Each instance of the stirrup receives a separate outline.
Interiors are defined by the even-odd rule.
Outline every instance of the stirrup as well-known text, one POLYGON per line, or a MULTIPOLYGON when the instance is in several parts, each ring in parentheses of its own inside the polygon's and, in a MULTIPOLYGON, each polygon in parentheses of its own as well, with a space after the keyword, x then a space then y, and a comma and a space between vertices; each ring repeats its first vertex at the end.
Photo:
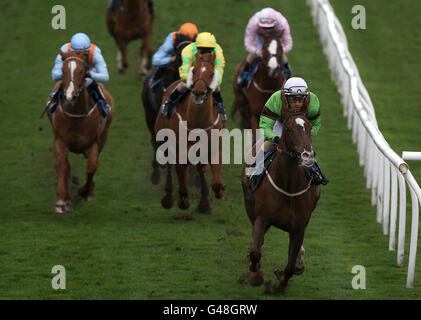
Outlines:
POLYGON ((168 100, 161 106, 162 108, 162 114, 165 118, 170 119, 173 109, 173 103, 168 100))
POLYGON ((104 100, 100 99, 101 100, 98 100, 99 107, 99 111, 101 115, 101 116, 105 118, 108 117, 111 112, 111 108, 109 104, 104 100))
POLYGON ((217 102, 218 112, 221 116, 222 121, 225 122, 227 121, 227 117, 226 115, 225 108, 222 102, 217 102))

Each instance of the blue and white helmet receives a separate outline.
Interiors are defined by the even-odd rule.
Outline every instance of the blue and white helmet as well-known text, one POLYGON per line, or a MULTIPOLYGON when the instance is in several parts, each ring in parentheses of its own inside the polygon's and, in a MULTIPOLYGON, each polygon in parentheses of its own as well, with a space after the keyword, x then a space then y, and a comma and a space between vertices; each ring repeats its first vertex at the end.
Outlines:
POLYGON ((73 35, 71 39, 71 49, 73 50, 80 51, 85 49, 85 50, 89 49, 89 48, 91 44, 89 37, 86 34, 82 33, 77 33, 73 35))

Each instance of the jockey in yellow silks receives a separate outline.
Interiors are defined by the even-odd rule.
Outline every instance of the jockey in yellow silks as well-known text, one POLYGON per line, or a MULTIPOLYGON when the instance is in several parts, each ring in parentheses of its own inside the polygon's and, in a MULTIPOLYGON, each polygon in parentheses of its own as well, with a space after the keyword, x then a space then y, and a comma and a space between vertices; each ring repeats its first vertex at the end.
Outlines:
POLYGON ((180 82, 171 94, 169 98, 162 106, 162 112, 165 117, 170 118, 171 114, 176 103, 186 95, 190 88, 187 87, 186 83, 189 73, 190 68, 194 65, 197 52, 204 53, 211 52, 217 56, 215 56, 214 67, 218 77, 217 85, 213 91, 213 95, 218 107, 218 111, 221 115, 222 120, 225 122, 227 119, 220 90, 220 86, 222 82, 223 75, 225 64, 225 60, 222 48, 217 44, 215 36, 208 32, 203 32, 198 34, 195 42, 190 44, 183 49, 181 54, 182 58, 182 64, 179 69, 179 73, 181 81, 180 82))

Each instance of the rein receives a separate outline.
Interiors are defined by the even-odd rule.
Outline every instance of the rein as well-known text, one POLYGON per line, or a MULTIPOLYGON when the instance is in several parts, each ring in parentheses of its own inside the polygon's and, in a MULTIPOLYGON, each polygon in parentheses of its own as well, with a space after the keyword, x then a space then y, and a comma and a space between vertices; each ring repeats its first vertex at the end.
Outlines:
POLYGON ((97 104, 93 105, 91 109, 90 109, 88 113, 84 114, 75 114, 69 113, 63 110, 62 105, 60 102, 59 109, 61 112, 67 116, 73 118, 77 118, 77 119, 89 117, 92 113, 97 107, 97 104))
POLYGON ((290 193, 282 189, 275 184, 272 178, 267 170, 265 170, 265 172, 271 184, 274 188, 274 189, 283 194, 290 197, 295 197, 303 194, 309 190, 311 186, 312 179, 309 180, 308 186, 304 189, 298 192, 294 193, 290 193))
POLYGON ((220 115, 218 112, 218 115, 216 119, 211 126, 210 126, 206 128, 201 128, 189 129, 184 123, 184 121, 181 116, 176 110, 175 113, 177 116, 184 129, 186 129, 188 132, 193 130, 200 129, 207 131, 208 131, 216 126, 220 119, 220 115))
POLYGON ((256 83, 254 79, 253 80, 253 84, 255 88, 259 91, 263 93, 269 93, 271 94, 277 91, 276 89, 274 90, 269 90, 263 89, 256 83))

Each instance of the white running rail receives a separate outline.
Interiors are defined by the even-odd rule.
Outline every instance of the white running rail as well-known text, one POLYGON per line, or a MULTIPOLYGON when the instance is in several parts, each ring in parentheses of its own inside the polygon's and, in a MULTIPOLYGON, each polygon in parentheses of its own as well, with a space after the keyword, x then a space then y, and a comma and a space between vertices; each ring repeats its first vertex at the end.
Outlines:
POLYGON ((310 6, 314 24, 318 26, 321 41, 330 67, 332 78, 337 85, 343 107, 343 113, 348 119, 348 129, 352 130, 352 142, 357 145, 360 166, 364 166, 364 174, 367 188, 371 188, 371 206, 377 205, 377 222, 382 224, 383 234, 389 236, 389 250, 395 250, 396 244, 396 234, 397 218, 399 214, 399 221, 397 253, 397 266, 403 266, 405 239, 406 209, 406 185, 409 188, 412 206, 412 218, 410 246, 406 288, 412 288, 414 284, 414 277, 417 245, 419 218, 419 203, 421 203, 421 190, 403 159, 391 149, 389 145, 378 128, 374 108, 368 93, 361 79, 357 68, 348 49, 346 36, 328 0, 307 0, 307 4, 310 6))

